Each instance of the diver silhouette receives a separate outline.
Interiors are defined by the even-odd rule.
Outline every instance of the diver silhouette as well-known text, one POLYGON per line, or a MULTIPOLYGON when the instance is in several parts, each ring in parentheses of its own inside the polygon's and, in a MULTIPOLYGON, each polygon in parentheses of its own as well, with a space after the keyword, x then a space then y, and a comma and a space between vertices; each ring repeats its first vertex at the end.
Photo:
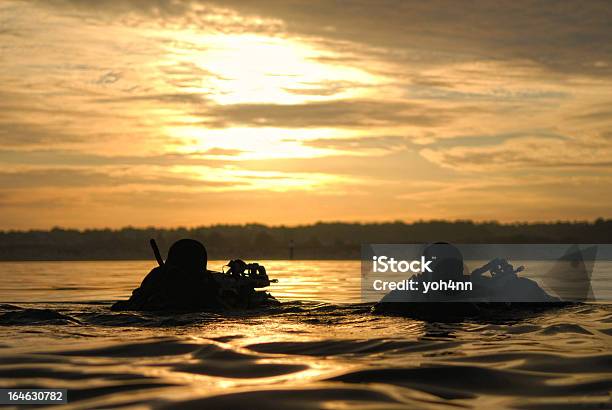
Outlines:
POLYGON ((180 239, 169 248, 167 259, 164 261, 153 238, 150 242, 159 266, 151 270, 146 276, 139 287, 135 289, 128 301, 119 301, 112 306, 112 310, 172 311, 174 310, 189 311, 215 310, 236 308, 241 309, 276 305, 280 303, 267 292, 254 290, 258 288, 265 288, 276 281, 269 279, 265 267, 256 263, 247 263, 238 259, 229 262, 231 269, 227 272, 216 272, 207 269, 208 255, 204 244, 192 239, 180 239))
POLYGON ((470 289, 445 289, 426 293, 401 290, 394 290, 386 294, 373 308, 374 312, 381 313, 414 314, 418 316, 434 317, 476 315, 481 313, 482 308, 500 302, 507 306, 517 306, 544 302, 550 304, 561 303, 560 299, 546 293, 535 281, 517 275, 524 267, 515 268, 504 259, 496 258, 465 276, 464 258, 460 250, 453 245, 445 242, 437 242, 426 247, 422 255, 431 262, 431 272, 414 275, 411 279, 422 285, 426 282, 450 281, 470 283, 470 289), (483 276, 485 272, 490 272, 490 276, 483 276), (424 303, 426 302, 445 302, 443 303, 424 303))
MULTIPOLYGON (((464 269, 463 256, 457 247, 445 242, 438 242, 429 245, 424 249, 423 254, 426 260, 431 261, 430 268, 432 272, 426 272, 412 276, 410 279, 418 283, 419 290, 423 290, 423 283, 429 282, 448 281, 459 281, 470 280, 463 275, 464 269)), ((404 302, 419 302, 450 301, 454 298, 461 297, 457 293, 446 290, 432 291, 427 293, 419 292, 409 292, 402 290, 394 290, 385 295, 379 303, 404 302)))
POLYGON ((431 267, 432 273, 426 273, 422 279, 431 281, 446 280, 444 281, 453 280, 458 281, 463 279, 464 265, 463 256, 457 247, 445 242, 436 242, 426 247, 422 255, 428 260, 432 260, 431 267))
POLYGON ((186 309, 190 310, 208 308, 215 308, 224 306, 218 298, 218 285, 207 269, 207 251, 203 244, 193 239, 181 239, 170 247, 166 261, 162 260, 154 240, 152 244, 159 266, 150 271, 138 288, 134 290, 128 301, 121 301, 112 306, 114 310, 151 310, 186 309))

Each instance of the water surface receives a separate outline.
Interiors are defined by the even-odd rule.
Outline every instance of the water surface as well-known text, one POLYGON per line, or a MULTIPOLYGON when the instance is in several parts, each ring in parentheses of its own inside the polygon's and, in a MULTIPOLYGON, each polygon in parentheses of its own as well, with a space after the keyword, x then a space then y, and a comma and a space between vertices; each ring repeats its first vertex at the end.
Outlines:
MULTIPOLYGON (((110 312, 111 302, 126 297, 153 265, 150 261, 122 262, 50 262, 0 263, 0 381, 1 387, 49 387, 69 389, 69 407, 81 409, 104 408, 365 408, 370 409, 467 407, 541 409, 609 408, 612 385, 612 306, 605 304, 578 305, 537 314, 515 315, 498 320, 473 320, 457 323, 433 323, 399 317, 376 316, 370 313, 371 305, 359 303, 360 281, 359 261, 264 261, 270 275, 280 280, 269 290, 283 302, 282 306, 270 310, 219 314, 203 313, 173 314, 110 312)), ((211 268, 220 268, 223 262, 211 262, 211 268)))

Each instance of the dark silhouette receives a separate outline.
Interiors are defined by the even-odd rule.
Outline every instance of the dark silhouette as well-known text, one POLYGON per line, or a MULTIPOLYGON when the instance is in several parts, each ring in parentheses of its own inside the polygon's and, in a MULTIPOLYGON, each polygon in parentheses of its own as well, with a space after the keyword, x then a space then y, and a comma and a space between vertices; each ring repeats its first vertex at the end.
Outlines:
POLYGON ((150 243, 159 266, 155 268, 149 273, 127 301, 119 301, 113 305, 112 310, 143 310, 147 311, 168 310, 185 310, 192 311, 258 307, 278 303, 270 294, 254 289, 269 286, 270 282, 264 267, 256 263, 247 263, 238 259, 229 262, 230 270, 226 273, 207 270, 208 254, 203 244, 194 239, 180 239, 170 247, 166 261, 162 259, 156 240, 151 239, 150 243))
POLYGON ((417 291, 395 290, 388 293, 373 307, 374 312, 398 314, 427 319, 450 319, 468 316, 477 316, 489 308, 531 308, 534 304, 558 306, 563 302, 559 299, 547 294, 535 281, 516 275, 523 270, 522 266, 516 269, 504 259, 495 259, 466 275, 463 256, 458 248, 448 243, 440 242, 427 246, 423 253, 424 259, 433 261, 430 266, 432 271, 412 276, 411 279, 419 283, 419 290, 423 289, 423 282, 453 281, 468 282, 473 286, 468 290, 441 290, 424 293, 417 291), (484 276, 488 271, 491 276, 484 276))
POLYGON ((432 260, 431 268, 433 272, 424 274, 418 279, 431 281, 446 280, 453 280, 457 281, 463 279, 463 273, 464 269, 463 256, 459 250, 454 246, 445 242, 438 242, 428 246, 424 251, 423 256, 428 260, 432 260))
POLYGON ((164 263, 159 249, 155 240, 151 238, 150 243, 150 244, 153 250, 155 258, 159 265, 162 266, 164 263))
MULTIPOLYGON (((207 273, 207 264, 208 258, 206 249, 202 243, 192 239, 181 239, 173 244, 170 248, 168 253, 168 257, 165 263, 180 268, 182 271, 197 274, 207 273)), ((156 243, 153 239, 151 243, 156 243)))
POLYGON ((290 240, 289 243, 289 260, 293 260, 294 258, 295 242, 292 240, 290 240))
POLYGON ((612 220, 599 219, 592 222, 565 222, 500 224, 495 222, 447 221, 423 221, 411 223, 396 222, 363 224, 357 223, 320 223, 295 227, 277 226, 270 227, 258 224, 238 225, 216 225, 205 227, 162 229, 152 228, 125 228, 118 230, 103 229, 82 231, 56 228, 49 231, 12 231, 0 232, 0 260, 141 260, 150 258, 150 249, 145 245, 151 237, 156 238, 161 248, 166 249, 177 240, 187 237, 206 243, 208 252, 217 259, 230 260, 239 256, 245 259, 285 259, 293 253, 293 259, 360 259, 361 243, 406 243, 406 238, 410 238, 409 243, 431 243, 441 238, 452 243, 570 243, 575 244, 612 243, 612 220))
POLYGON ((112 306, 114 310, 167 310, 171 309, 188 310, 195 310, 211 308, 221 308, 225 306, 219 298, 219 286, 207 269, 207 253, 205 248, 200 242, 190 239, 181 239, 171 246, 165 263, 161 258, 159 250, 153 239, 151 243, 157 260, 160 266, 153 269, 144 279, 139 287, 133 291, 132 295, 128 301, 121 301, 112 306))

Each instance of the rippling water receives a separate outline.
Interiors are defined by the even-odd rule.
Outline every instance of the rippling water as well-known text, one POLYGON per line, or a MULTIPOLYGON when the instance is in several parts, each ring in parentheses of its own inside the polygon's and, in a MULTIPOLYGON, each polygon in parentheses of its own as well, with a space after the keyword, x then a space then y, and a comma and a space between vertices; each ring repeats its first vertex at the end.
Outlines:
MULTIPOLYGON (((271 310, 226 314, 195 313, 174 315, 109 311, 111 302, 126 297, 153 265, 150 261, 136 262, 72 262, 0 263, 0 379, 0 387, 48 387, 69 389, 69 407, 86 409, 99 408, 365 408, 370 409, 467 407, 541 409, 609 408, 612 385, 612 306, 604 304, 580 305, 539 313, 527 313, 497 320, 444 324, 370 314, 370 305, 353 303, 360 293, 359 261, 265 261, 270 275, 280 280, 269 290, 285 303, 271 310)), ((222 262, 211 262, 213 268, 221 268, 222 262)))

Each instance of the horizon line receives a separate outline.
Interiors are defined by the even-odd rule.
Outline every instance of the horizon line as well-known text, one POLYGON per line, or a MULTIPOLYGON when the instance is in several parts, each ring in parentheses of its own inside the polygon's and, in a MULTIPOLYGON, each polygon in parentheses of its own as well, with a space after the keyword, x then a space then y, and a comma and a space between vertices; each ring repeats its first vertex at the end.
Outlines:
POLYGON ((508 226, 524 226, 564 224, 593 224, 612 222, 612 218, 598 217, 593 219, 555 220, 547 220, 502 222, 495 220, 447 219, 421 219, 412 221, 396 220, 366 221, 339 221, 335 220, 325 221, 318 221, 306 224, 297 224, 293 225, 285 224, 280 224, 276 225, 256 222, 238 223, 219 223, 188 226, 179 225, 171 226, 156 226, 152 225, 140 226, 126 225, 122 227, 87 227, 83 228, 55 226, 47 228, 5 229, 0 229, 0 234, 13 233, 43 232, 62 231, 76 231, 80 232, 97 231, 145 230, 179 230, 183 229, 188 230, 207 229, 225 227, 244 228, 257 226, 269 229, 293 229, 309 227, 320 225, 411 225, 436 223, 459 224, 489 225, 508 226))

